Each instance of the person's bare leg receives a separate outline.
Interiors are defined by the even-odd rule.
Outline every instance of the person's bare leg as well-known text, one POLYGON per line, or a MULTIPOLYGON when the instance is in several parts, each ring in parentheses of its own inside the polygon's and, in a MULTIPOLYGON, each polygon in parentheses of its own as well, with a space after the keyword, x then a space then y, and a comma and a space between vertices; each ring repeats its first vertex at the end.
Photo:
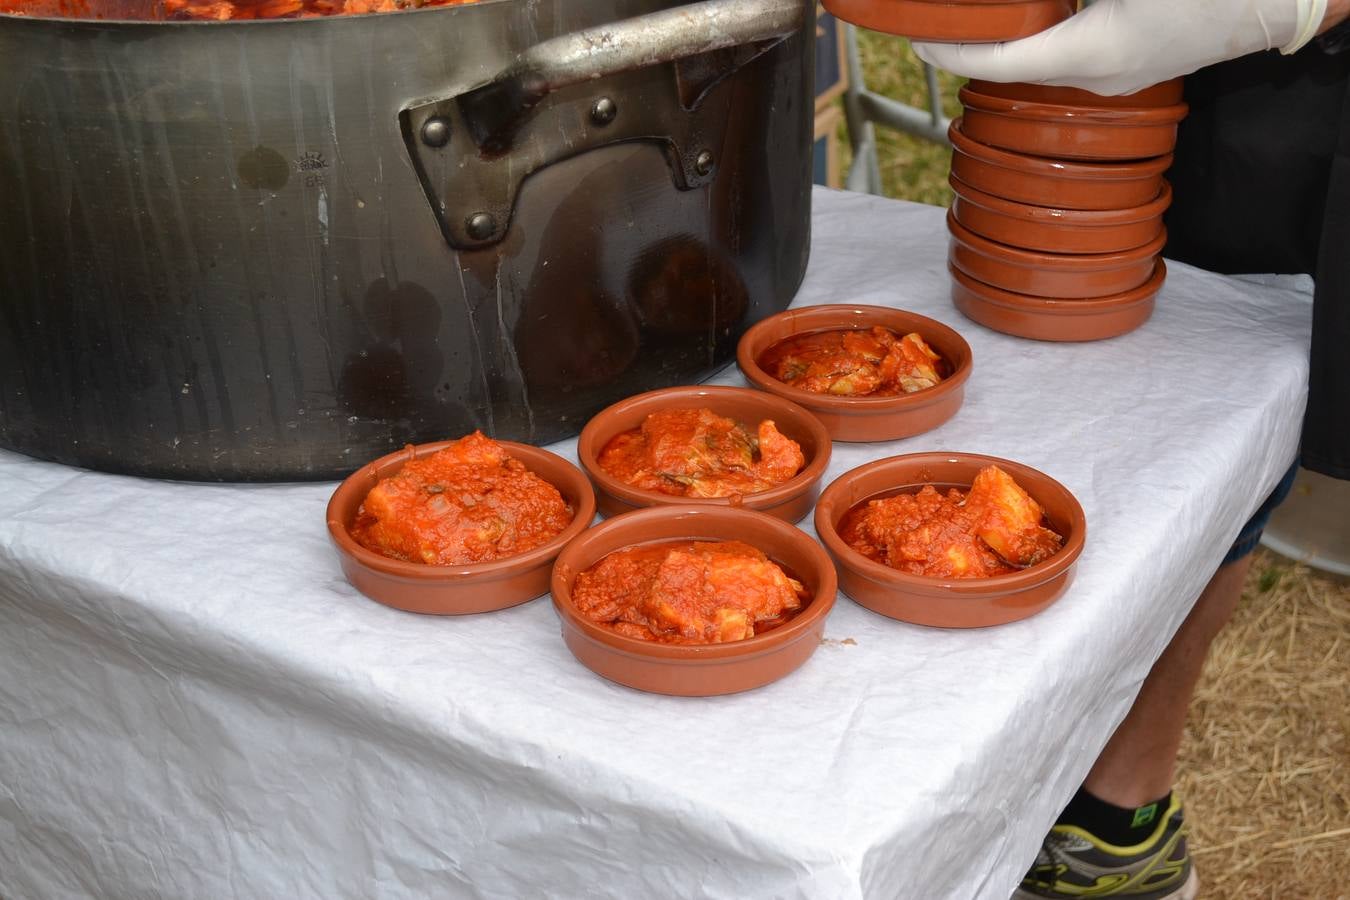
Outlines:
POLYGON ((1082 786, 1099 799, 1124 808, 1139 807, 1166 795, 1172 789, 1176 760, 1190 703, 1212 640, 1233 615, 1252 559, 1250 555, 1219 568, 1146 678, 1132 708, 1104 748, 1082 786))

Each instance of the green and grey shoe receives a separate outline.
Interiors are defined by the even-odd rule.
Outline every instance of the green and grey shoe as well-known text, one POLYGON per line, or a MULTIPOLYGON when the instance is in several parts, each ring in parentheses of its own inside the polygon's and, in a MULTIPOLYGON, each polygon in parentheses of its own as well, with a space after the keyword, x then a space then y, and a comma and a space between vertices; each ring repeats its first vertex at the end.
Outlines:
POLYGON ((1181 803, 1174 797, 1153 834, 1134 846, 1114 846, 1073 825, 1056 825, 1046 837, 1035 862, 1011 900, 1064 900, 1084 898, 1132 898, 1136 900, 1195 900, 1198 893, 1198 880, 1188 852, 1181 803))

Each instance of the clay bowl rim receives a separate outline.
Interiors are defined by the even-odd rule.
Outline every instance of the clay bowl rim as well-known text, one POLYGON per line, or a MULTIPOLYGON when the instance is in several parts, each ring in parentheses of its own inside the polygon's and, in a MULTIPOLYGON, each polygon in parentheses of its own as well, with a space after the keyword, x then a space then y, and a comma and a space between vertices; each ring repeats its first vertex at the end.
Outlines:
POLYGON ((736 361, 744 377, 762 391, 777 395, 809 410, 818 409, 824 412, 880 415, 928 405, 961 388, 969 378, 973 367, 973 355, 969 344, 959 332, 945 324, 922 314, 892 307, 863 304, 820 304, 785 310, 761 320, 744 333, 737 344, 736 361), (942 334, 942 342, 956 347, 960 358, 954 363, 944 352, 943 356, 953 367, 952 373, 933 387, 911 393, 886 396, 847 397, 816 393, 793 387, 771 376, 759 366, 757 357, 780 341, 806 334, 842 330, 858 330, 876 325, 899 331, 880 317, 906 317, 921 324, 906 330, 918 332, 931 347, 928 330, 942 334), (764 344, 756 354, 750 348, 778 323, 786 319, 825 319, 852 313, 861 327, 833 324, 797 329, 786 337, 764 344))
MULTIPOLYGON (((960 452, 929 451, 888 457, 865 464, 843 473, 828 486, 817 503, 814 522, 818 536, 842 567, 849 568, 872 581, 884 583, 899 589, 930 594, 942 592, 975 599, 987 594, 1029 589, 1057 578, 1077 562, 1086 541, 1086 517, 1080 502, 1060 481, 1030 466, 1000 457, 960 452), (1064 546, 1049 559, 1013 573, 985 578, 951 579, 905 573, 869 559, 853 549, 840 536, 830 514, 840 503, 839 498, 850 483, 879 470, 939 463, 968 463, 976 466, 997 465, 1021 484, 1018 476, 1031 473, 1050 482, 1050 488, 1069 500, 1070 520, 1064 546)), ((840 520, 853 508, 881 494, 892 494, 909 487, 922 487, 922 483, 901 482, 867 495, 843 509, 838 516, 840 520)))
POLYGON ((1028 36, 1066 20, 1072 15, 1076 5, 1063 0, 824 0, 824 9, 841 21, 884 33, 908 36, 914 39, 948 43, 1005 41, 1028 36), (991 22, 986 14, 1000 10, 1000 17, 991 22), (971 26, 972 17, 979 25, 971 26))
POLYGON ((1048 298, 1008 291, 975 279, 948 262, 949 273, 964 288, 978 294, 986 302, 1021 311, 1051 315, 1083 315, 1104 313, 1141 302, 1160 291, 1165 281, 1167 268, 1163 257, 1158 257, 1153 271, 1146 282, 1135 288, 1114 294, 1089 298, 1048 298))
POLYGON ((407 446, 367 463, 343 480, 330 497, 326 512, 329 535, 340 551, 368 569, 414 581, 440 581, 468 584, 494 580, 546 565, 574 538, 588 529, 596 513, 596 497, 590 481, 580 469, 562 456, 532 445, 509 441, 495 441, 529 470, 554 486, 567 501, 569 492, 579 498, 570 524, 550 541, 518 554, 484 562, 458 565, 427 565, 386 557, 362 546, 351 536, 348 523, 342 521, 339 512, 354 494, 361 494, 351 508, 354 517, 374 484, 397 473, 408 461, 427 457, 456 441, 446 440, 407 446), (537 472, 535 467, 542 458, 567 475, 566 485, 561 485, 537 472), (371 487, 364 487, 364 481, 372 478, 371 487))
POLYGON ((1040 225, 1082 228, 1106 228, 1133 224, 1161 217, 1170 205, 1173 197, 1171 184, 1163 177, 1158 197, 1139 206, 1100 210, 1084 210, 1061 207, 1047 207, 1001 198, 971 186, 952 172, 947 179, 954 192, 964 201, 996 214, 1033 222, 1040 225))
POLYGON ((1174 158, 1172 153, 1135 160, 1098 161, 1044 157, 998 148, 965 135, 962 129, 963 117, 958 116, 948 126, 948 136, 955 150, 977 161, 1027 175, 1082 181, 1106 180, 1123 181, 1161 176, 1171 167, 1174 158))
POLYGON ((809 491, 822 479, 831 458, 832 440, 823 423, 802 406, 787 399, 748 388, 712 385, 684 385, 652 390, 620 400, 591 417, 578 437, 577 456, 582 469, 603 491, 630 505, 641 507, 680 505, 740 507, 757 510, 776 506, 809 491), (680 497, 637 488, 618 479, 599 466, 598 455, 608 441, 621 432, 617 429, 606 429, 612 418, 624 415, 633 407, 652 406, 651 412, 673 408, 699 408, 693 401, 701 397, 742 399, 765 407, 764 419, 772 419, 778 426, 787 421, 782 414, 790 417, 792 425, 810 433, 816 445, 814 452, 800 471, 789 480, 766 490, 748 494, 711 498, 680 497))
MULTIPOLYGON (((795 525, 758 511, 719 506, 680 504, 638 509, 607 519, 567 546, 555 562, 550 579, 550 595, 558 615, 589 638, 612 650, 635 658, 694 662, 721 661, 739 657, 752 657, 794 642, 831 611, 838 596, 838 578, 835 566, 823 547, 795 525), (743 517, 752 517, 798 547, 815 562, 817 589, 804 609, 789 622, 763 634, 738 641, 703 644, 669 644, 645 641, 613 632, 582 616, 571 600, 571 585, 577 576, 609 554, 627 548, 682 540, 705 541, 725 541, 739 538, 708 534, 708 521, 723 523, 730 533, 743 517), (677 534, 636 541, 622 541, 622 534, 652 521, 673 526, 683 521, 692 523, 677 534), (603 550, 591 552, 598 544, 603 550)), ((771 561, 780 562, 773 553, 759 547, 771 561)))
POLYGON ((1015 100, 981 93, 964 85, 957 93, 962 105, 986 113, 1043 122, 1123 127, 1140 127, 1170 125, 1180 122, 1187 115, 1189 108, 1185 102, 1155 107, 1117 107, 1085 106, 1015 100))
MULTIPOLYGON (((967 83, 973 92, 983 95, 1027 102, 1060 104, 1060 101, 1008 96, 1020 89, 1029 89, 1033 92, 1068 92, 1070 96, 1083 95, 1085 100, 1105 100, 1105 103, 1091 102, 1086 105, 1109 107, 1150 108, 1174 105, 1184 99, 1184 77, 1174 77, 1127 94, 1113 95, 1103 95, 1084 89, 1070 86, 1023 82, 1002 82, 971 78, 967 83), (1175 100, 1164 103, 1150 101, 1137 102, 1153 95, 1176 96, 1175 100), (992 93, 987 87, 994 87, 992 93), (1003 93, 998 92, 1003 89, 1008 89, 1003 93)), ((1078 105, 1066 102, 1062 105, 1078 105)))
POLYGON ((1150 242, 1129 250, 1100 254, 1080 254, 1052 253, 1014 248, 974 233, 956 221, 954 213, 949 209, 947 215, 948 230, 953 238, 981 256, 992 258, 1004 264, 1035 270, 1053 270, 1057 275, 1112 270, 1125 267, 1160 254, 1167 241, 1167 233, 1165 228, 1150 242))
POLYGON ((927 5, 976 7, 1036 4, 1054 2, 1054 0, 871 0, 874 4, 879 2, 882 6, 889 6, 908 5, 912 3, 923 3, 927 5))

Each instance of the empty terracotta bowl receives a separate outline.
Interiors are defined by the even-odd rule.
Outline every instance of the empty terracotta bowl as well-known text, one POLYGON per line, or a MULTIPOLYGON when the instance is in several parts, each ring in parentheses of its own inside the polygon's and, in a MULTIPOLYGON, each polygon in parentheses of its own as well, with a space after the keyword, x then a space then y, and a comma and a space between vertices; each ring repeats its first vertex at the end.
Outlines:
POLYGON ((1112 338, 1129 332, 1143 324, 1153 312, 1157 295, 1166 277, 1166 266, 1160 257, 1153 275, 1145 284, 1126 292, 1094 299, 1058 299, 1031 297, 1008 292, 976 281, 955 268, 950 266, 952 278, 951 296, 957 309, 974 321, 1000 332, 1020 337, 1049 341, 1091 341, 1112 338))
POLYGON ((1021 203, 997 197, 971 187, 954 175, 948 178, 955 195, 951 207, 954 220, 975 234, 1009 246, 1045 252, 1079 254, 1117 253, 1145 245, 1156 239, 1163 231, 1163 215, 1172 199, 1170 186, 1164 179, 1161 193, 1150 202, 1141 206, 1115 210, 1072 210, 1021 203))
POLYGON ((1059 254, 1020 249, 980 237, 958 223, 949 210, 947 219, 950 235, 949 260, 952 265, 978 281, 1007 291, 1048 298, 1094 298, 1131 290, 1146 282, 1154 272, 1154 262, 1165 243, 1165 232, 1145 245, 1126 251, 1104 254, 1059 254))
POLYGON ((649 506, 690 504, 716 506, 737 506, 770 514, 793 523, 808 515, 821 489, 821 480, 830 460, 831 440, 823 424, 804 408, 784 399, 746 388, 711 386, 681 386, 643 393, 620 401, 595 415, 582 430, 577 447, 578 459, 596 487, 599 511, 606 517, 649 506), (648 415, 659 410, 705 408, 755 428, 761 420, 772 419, 780 432, 800 445, 807 463, 793 479, 765 491, 733 497, 709 498, 679 497, 636 488, 611 475, 598 465, 598 456, 607 443, 618 434, 638 428, 648 415))
POLYGON ((1037 33, 1069 17, 1076 9, 1074 0, 950 0, 946 2, 928 2, 924 0, 823 0, 825 9, 840 19, 865 28, 920 40, 943 42, 990 42, 1010 40, 1037 33))
POLYGON ((339 553, 342 569, 349 582, 365 595, 388 606, 416 613, 451 615, 487 612, 511 607, 548 593, 552 565, 565 545, 588 528, 594 518, 596 505, 590 482, 578 468, 556 454, 525 444, 499 440, 509 455, 521 461, 528 469, 556 487, 575 513, 571 524, 550 542, 523 553, 494 561, 456 566, 430 566, 389 558, 363 547, 354 540, 349 531, 367 494, 383 479, 394 475, 410 460, 429 456, 452 443, 447 441, 409 447, 380 458, 362 467, 341 483, 332 496, 327 508, 328 533, 339 553))
POLYGON ((847 442, 865 442, 897 439, 923 433, 939 426, 954 415, 963 401, 965 384, 972 369, 972 355, 968 344, 955 330, 931 318, 898 309, 865 305, 821 305, 790 309, 767 318, 754 325, 739 339, 736 362, 747 380, 757 388, 803 406, 822 422, 832 439, 847 442), (879 397, 848 397, 819 394, 795 388, 769 375, 757 362, 770 347, 790 337, 817 332, 868 328, 881 325, 902 335, 916 331, 950 366, 953 372, 936 386, 910 394, 879 397))
POLYGON ((1067 589, 1084 544, 1086 525, 1083 510, 1072 494, 1059 482, 1028 466, 999 458, 962 453, 930 452, 891 457, 858 467, 837 478, 822 494, 815 513, 816 532, 837 562, 841 588, 854 602, 888 617, 922 625, 959 628, 995 625, 1022 619, 1047 607, 1067 589), (1066 539, 1063 548, 1048 560, 1011 574, 987 578, 945 579, 907 574, 872 560, 850 548, 839 535, 838 527, 849 511, 867 500, 921 488, 924 484, 968 489, 980 468, 998 464, 1042 506, 1051 527, 1066 539))
POLYGON ((654 507, 618 516, 586 532, 561 553, 553 570, 551 588, 565 643, 579 661, 604 678, 639 690, 685 696, 709 696, 749 690, 777 680, 801 666, 820 644, 826 616, 834 604, 837 588, 836 572, 826 552, 804 532, 780 519, 752 511, 719 507, 683 505, 654 507), (582 616, 572 603, 570 590, 575 577, 613 551, 642 544, 688 540, 737 540, 753 545, 804 583, 812 599, 797 616, 778 628, 745 640, 718 644, 682 645, 651 642, 620 635, 582 616))
POLYGON ((1095 160, 1138 160, 1170 153, 1175 145, 1177 126, 1188 110, 1184 103, 1161 107, 1092 107, 1030 102, 986 95, 963 86, 958 93, 964 106, 962 131, 970 138, 996 147, 1044 157, 1095 160))
POLYGON ((1170 154, 1142 161, 1089 163, 1051 159, 1002 150, 971 139, 963 130, 963 118, 957 118, 949 128, 948 134, 953 146, 951 172, 964 183, 988 194, 1019 202, 1066 209, 1094 210, 1132 208, 1147 204, 1159 195, 1164 173, 1173 162, 1170 154))
POLYGON ((1173 106, 1183 101, 1184 79, 1175 78, 1142 89, 1133 93, 1121 95, 1103 95, 1077 88, 1017 82, 1007 83, 972 79, 968 84, 972 91, 989 96, 1040 103, 1097 107, 1150 107, 1173 106))

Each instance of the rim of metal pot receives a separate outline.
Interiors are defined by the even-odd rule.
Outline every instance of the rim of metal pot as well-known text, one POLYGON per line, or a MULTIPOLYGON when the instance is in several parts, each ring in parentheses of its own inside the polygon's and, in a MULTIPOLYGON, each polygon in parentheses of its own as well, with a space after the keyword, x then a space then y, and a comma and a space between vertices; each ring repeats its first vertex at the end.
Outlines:
MULTIPOLYGON (((295 18, 214 20, 210 19, 173 19, 159 20, 62 16, 40 16, 0 11, 0 20, 59 23, 72 25, 102 27, 111 26, 145 26, 183 28, 205 27, 216 28, 244 27, 264 25, 275 27, 287 24, 294 26, 324 22, 359 21, 395 16, 400 17, 415 14, 441 13, 447 10, 461 11, 517 3, 521 0, 476 0, 470 3, 427 6, 397 10, 295 18)), ((672 6, 671 9, 703 5, 707 0, 694 0, 672 6)))

